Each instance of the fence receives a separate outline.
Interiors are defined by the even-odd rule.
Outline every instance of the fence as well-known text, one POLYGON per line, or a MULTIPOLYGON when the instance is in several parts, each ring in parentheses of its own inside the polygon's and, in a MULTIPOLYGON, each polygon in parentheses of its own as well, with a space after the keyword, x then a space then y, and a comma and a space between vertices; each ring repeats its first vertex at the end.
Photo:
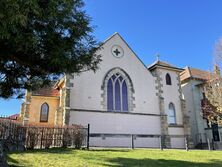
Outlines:
POLYGON ((192 146, 191 144, 188 136, 180 135, 162 135, 142 134, 121 134, 93 133, 89 133, 89 139, 90 147, 125 147, 134 149, 135 148, 159 148, 162 150, 165 148, 177 148, 189 150, 192 146))
MULTIPOLYGON (((147 134, 90 134, 90 140, 91 142, 94 138, 100 142, 99 146, 106 147, 125 147, 134 149, 135 148, 158 148, 162 150, 171 148, 184 149, 188 150, 189 148, 189 141, 186 136, 166 136, 147 134), (175 143, 177 142, 181 143, 176 146, 175 147, 175 143), (174 140, 174 143, 169 141, 174 140), (175 140, 179 140, 177 141, 175 142, 175 140), (171 144, 173 143, 174 145, 171 144)), ((90 146, 94 146, 92 143, 90 146)))
POLYGON ((13 120, 17 120, 18 118, 18 114, 17 114, 10 116, 4 115, 0 115, 0 119, 13 120))
POLYGON ((165 148, 176 148, 175 143, 178 143, 188 150, 189 146, 189 141, 187 136, 177 135, 171 136, 167 136, 144 134, 108 134, 90 133, 90 126, 85 127, 77 125, 70 126, 64 127, 52 127, 28 126, 24 126, 18 122, 10 119, 0 118, 0 140, 4 141, 4 148, 8 150, 19 150, 40 148, 61 147, 72 147, 79 148, 83 147, 88 148, 91 146, 112 147, 128 147, 133 149, 136 148, 146 147, 149 148, 160 148, 161 150, 165 148), (171 145, 173 142, 174 146, 171 145), (117 142, 121 141, 121 143, 117 142))
POLYGON ((73 147, 77 148, 84 147, 89 148, 90 146, 115 147, 119 145, 120 147, 139 148, 143 147, 144 148, 160 148, 161 150, 165 148, 177 148, 176 144, 179 143, 178 145, 183 145, 184 146, 179 148, 189 149, 189 144, 188 136, 178 135, 170 136, 166 136, 146 134, 108 134, 90 133, 90 126, 86 127, 76 125, 65 127, 52 127, 28 126, 24 126, 18 122, 13 120, 4 118, 0 118, 0 140, 4 141, 4 147, 8 150, 19 150, 39 148, 62 147, 73 147), (118 143, 120 141, 123 143, 118 143))
POLYGON ((24 126, 19 123, 14 121, 10 119, 0 118, 0 140, 2 140, 4 145, 4 148, 8 150, 19 150, 30 149, 39 148, 62 147, 73 147, 78 148, 83 147, 87 147, 88 131, 87 127, 79 126, 80 125, 75 125, 64 127, 54 127, 28 126, 24 126))
POLYGON ((218 141, 214 141, 214 139, 212 133, 212 129, 208 129, 206 130, 205 128, 205 132, 207 133, 199 133, 195 135, 196 139, 196 144, 195 148, 200 149, 218 150, 222 150, 222 132, 219 133, 219 135, 220 139, 218 141))

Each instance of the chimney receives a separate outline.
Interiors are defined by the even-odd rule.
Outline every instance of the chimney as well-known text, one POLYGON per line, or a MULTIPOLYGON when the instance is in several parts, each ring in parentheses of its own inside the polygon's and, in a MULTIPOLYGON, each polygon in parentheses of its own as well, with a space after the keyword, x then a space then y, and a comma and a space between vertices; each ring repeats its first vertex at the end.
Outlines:
POLYGON ((219 66, 215 64, 214 67, 214 73, 219 76, 220 76, 220 70, 219 66))

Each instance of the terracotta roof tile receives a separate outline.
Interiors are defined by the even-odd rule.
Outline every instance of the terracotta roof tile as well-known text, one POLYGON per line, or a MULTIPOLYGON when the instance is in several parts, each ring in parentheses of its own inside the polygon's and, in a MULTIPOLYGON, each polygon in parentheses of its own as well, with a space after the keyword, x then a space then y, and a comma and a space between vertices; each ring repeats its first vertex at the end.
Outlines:
POLYGON ((55 97, 59 97, 60 96, 59 91, 59 90, 49 87, 45 87, 43 88, 39 88, 41 89, 32 92, 32 95, 38 96, 42 96, 55 97))
POLYGON ((193 78, 197 78, 198 79, 199 78, 205 80, 209 80, 211 77, 212 76, 210 72, 197 69, 193 68, 190 68, 191 75, 193 78))
POLYGON ((14 114, 8 117, 11 119, 19 119, 17 118, 21 115, 17 114, 14 114))
POLYGON ((210 72, 194 68, 188 67, 187 66, 183 72, 181 72, 180 76, 180 80, 183 81, 190 78, 198 79, 207 81, 207 80, 211 79, 212 75, 210 72))

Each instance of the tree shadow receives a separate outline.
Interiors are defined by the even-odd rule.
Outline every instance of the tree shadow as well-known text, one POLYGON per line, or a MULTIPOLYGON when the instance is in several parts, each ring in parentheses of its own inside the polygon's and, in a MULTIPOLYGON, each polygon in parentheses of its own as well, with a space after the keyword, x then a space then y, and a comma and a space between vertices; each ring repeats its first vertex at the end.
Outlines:
POLYGON ((20 165, 18 161, 14 159, 7 155, 6 158, 7 158, 7 162, 9 165, 9 167, 25 167, 22 165, 20 165))
POLYGON ((111 163, 113 163, 113 165, 105 165, 107 166, 111 166, 132 167, 221 167, 222 165, 222 160, 216 160, 212 159, 209 163, 199 162, 195 162, 175 160, 159 159, 151 159, 147 158, 143 159, 125 158, 115 158, 107 160, 111 163))
POLYGON ((103 148, 105 149, 97 148, 99 149, 95 148, 92 148, 94 149, 90 149, 86 151, 95 152, 110 152, 108 151, 115 152, 121 152, 119 153, 124 152, 129 152, 133 150, 127 149, 109 149, 103 148))
POLYGON ((74 151, 77 149, 71 148, 51 148, 49 149, 37 149, 31 150, 19 151, 7 152, 7 154, 21 154, 26 153, 39 154, 37 153, 46 154, 74 154, 74 151))

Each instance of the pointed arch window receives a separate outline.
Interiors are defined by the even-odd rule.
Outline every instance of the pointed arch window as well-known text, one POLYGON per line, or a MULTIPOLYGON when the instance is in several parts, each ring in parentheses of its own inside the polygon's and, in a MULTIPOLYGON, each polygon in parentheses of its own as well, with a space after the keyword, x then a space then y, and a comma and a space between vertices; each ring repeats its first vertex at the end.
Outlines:
POLYGON ((128 89, 126 79, 119 73, 115 73, 109 78, 107 86, 107 107, 108 111, 128 111, 128 89))
POLYGON ((176 124, 176 116, 175 107, 173 103, 171 103, 169 104, 168 113, 168 123, 171 124, 176 124))
POLYGON ((43 103, 41 106, 40 117, 40 122, 48 122, 49 108, 48 104, 47 103, 43 103))
POLYGON ((171 81, 171 77, 168 72, 166 75, 166 84, 168 85, 172 85, 171 81))

